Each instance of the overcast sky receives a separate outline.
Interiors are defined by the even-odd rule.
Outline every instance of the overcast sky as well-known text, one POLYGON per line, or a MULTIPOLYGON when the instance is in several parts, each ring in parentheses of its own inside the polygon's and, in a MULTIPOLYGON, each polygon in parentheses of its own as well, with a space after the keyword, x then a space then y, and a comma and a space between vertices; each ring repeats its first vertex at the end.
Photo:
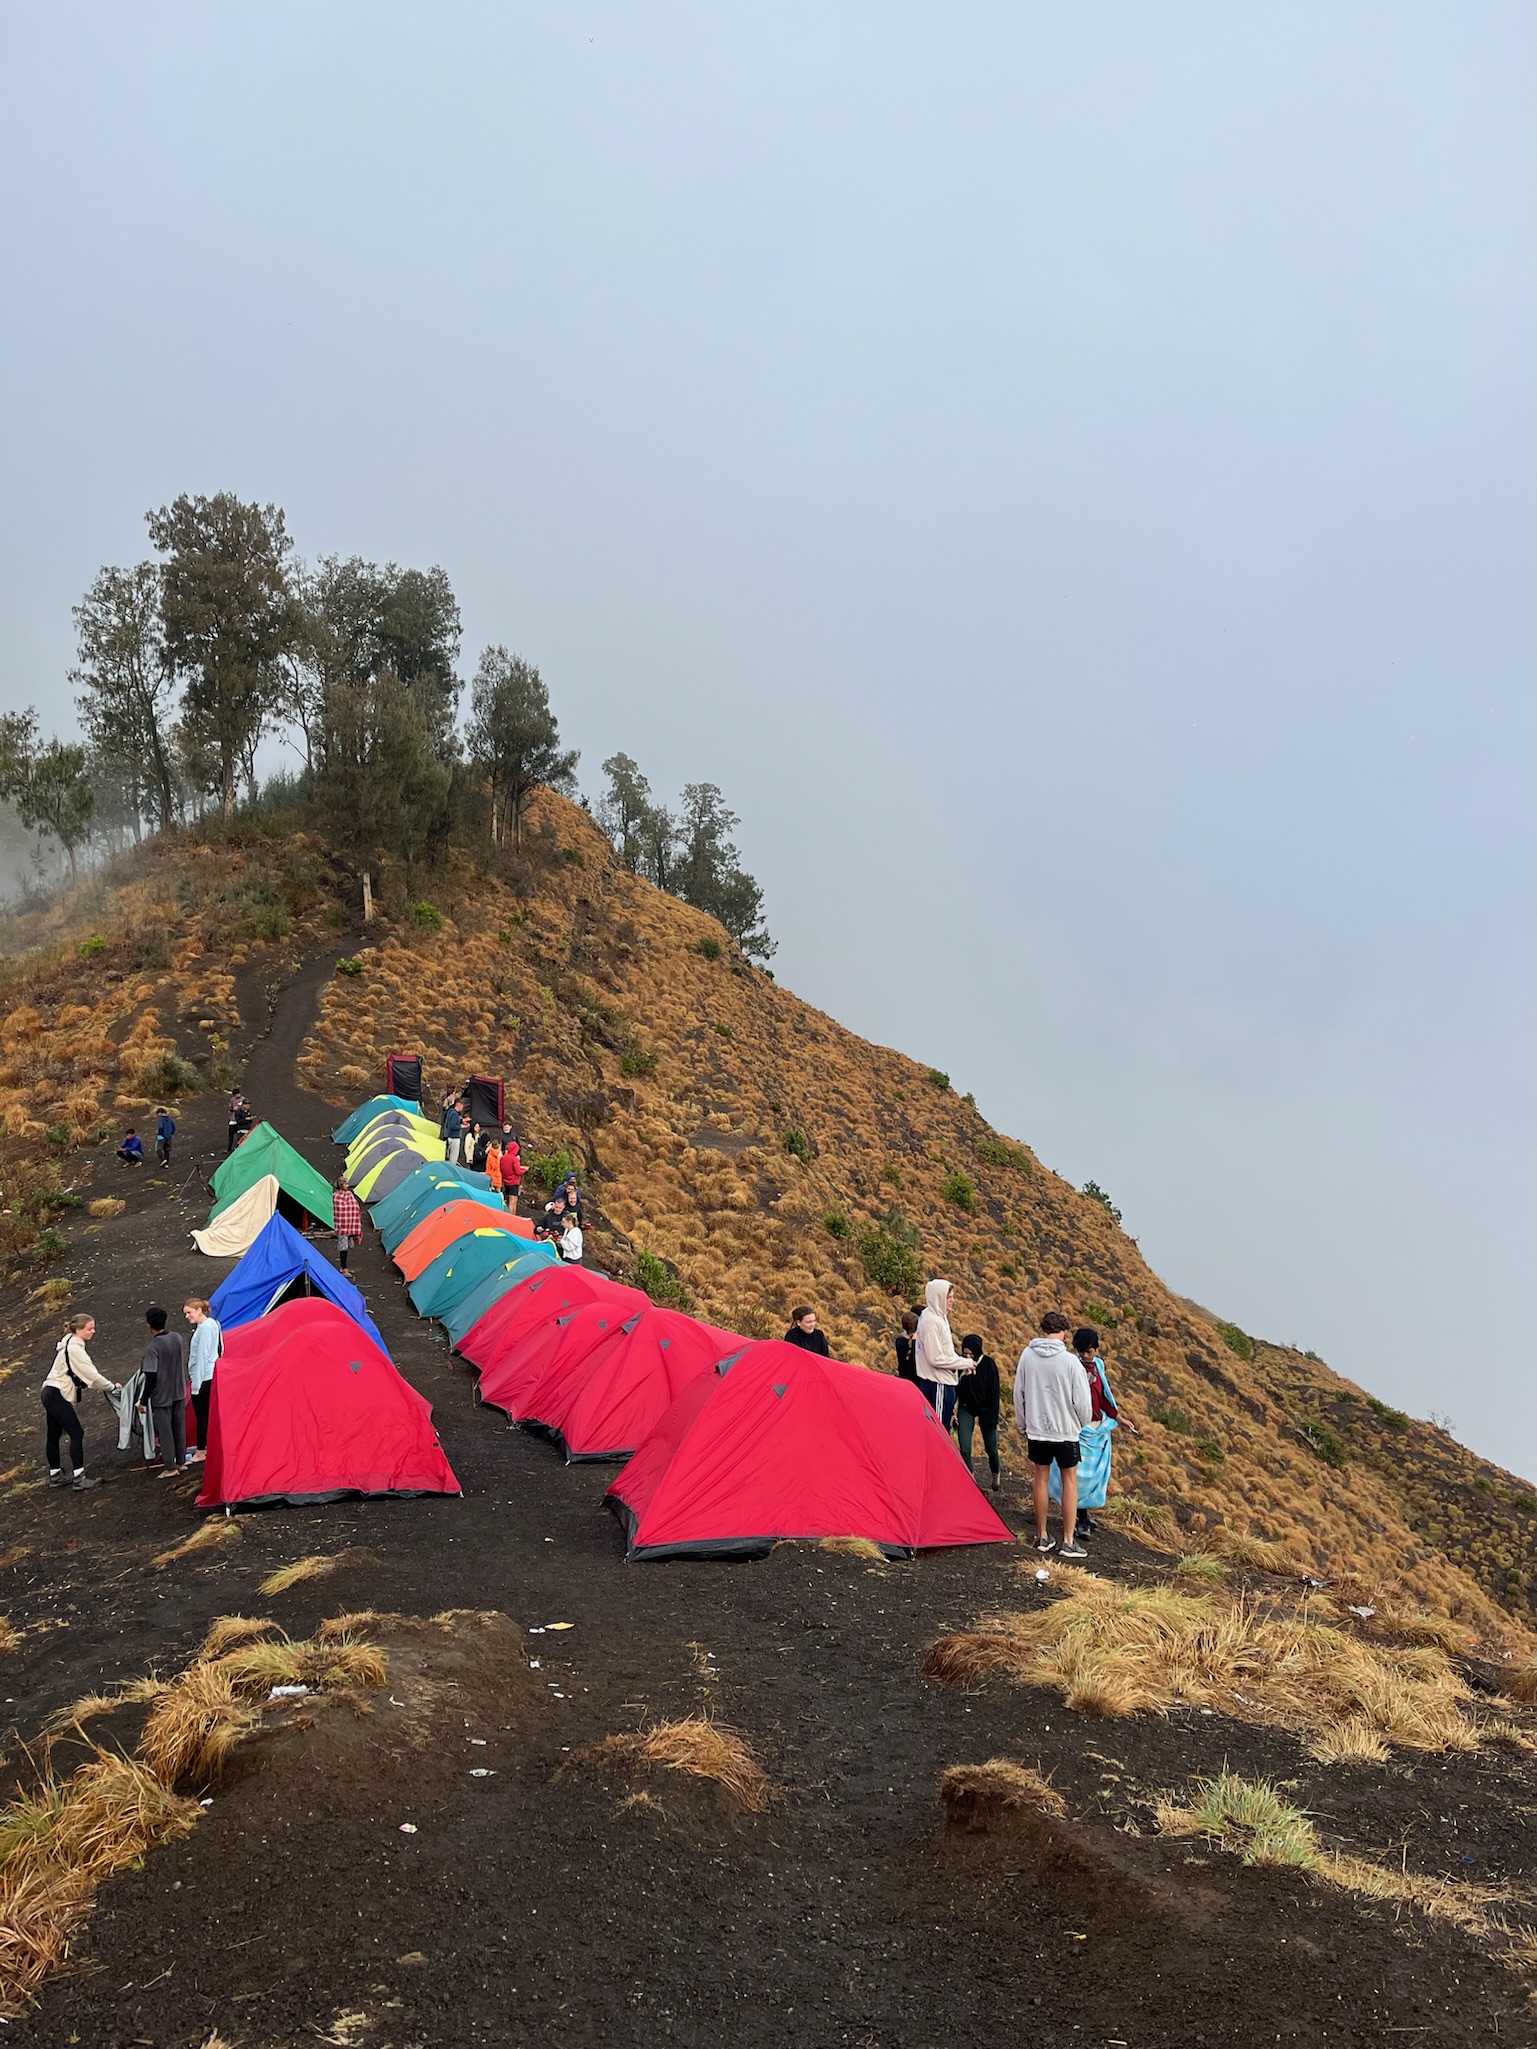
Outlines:
POLYGON ((539 663, 594 794, 604 754, 631 751, 660 790, 715 779, 738 811, 790 986, 852 1027, 947 1069, 992 1118, 1077 1182, 1096 1176, 1167 1281, 1259 1333, 1299 1343, 1413 1412, 1448 1411, 1474 1446, 1533 1475, 1533 1341, 1533 11, 1525 0, 1305 4, 679 5, 0 5, 0 370, 0 699, 68 727, 69 609, 98 565, 147 553, 142 513, 186 489, 280 501, 300 549, 446 566, 464 606, 467 666, 494 639, 539 663))

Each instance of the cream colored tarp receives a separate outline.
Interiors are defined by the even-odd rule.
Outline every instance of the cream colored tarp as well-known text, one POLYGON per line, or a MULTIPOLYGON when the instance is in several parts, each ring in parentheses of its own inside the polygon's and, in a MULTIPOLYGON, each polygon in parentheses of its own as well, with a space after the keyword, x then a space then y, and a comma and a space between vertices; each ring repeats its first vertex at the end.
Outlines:
POLYGON ((256 1181, 213 1219, 205 1229, 192 1231, 193 1240, 199 1251, 209 1255, 229 1257, 245 1253, 275 1212, 280 1186, 275 1175, 266 1175, 256 1181))

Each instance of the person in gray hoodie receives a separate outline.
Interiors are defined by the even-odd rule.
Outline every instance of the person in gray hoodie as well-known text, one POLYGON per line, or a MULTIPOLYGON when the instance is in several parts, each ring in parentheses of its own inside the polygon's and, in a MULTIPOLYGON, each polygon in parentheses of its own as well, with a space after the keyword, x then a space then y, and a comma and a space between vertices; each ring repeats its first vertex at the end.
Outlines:
POLYGON ((1041 1333, 1021 1353, 1015 1380, 1015 1411, 1017 1426, 1026 1439, 1034 1480, 1034 1506, 1038 1552, 1050 1552, 1055 1544, 1048 1534, 1049 1478, 1051 1466, 1058 1467, 1061 1483, 1063 1532, 1059 1556, 1068 1560, 1086 1559, 1087 1551, 1076 1541, 1077 1483, 1081 1431, 1094 1419, 1088 1382, 1077 1356, 1063 1340, 1070 1327, 1067 1316, 1052 1310, 1042 1318, 1041 1333))
POLYGON ((180 1471, 187 1461, 186 1436, 187 1376, 180 1334, 168 1330, 168 1312, 155 1304, 146 1309, 145 1322, 151 1335, 140 1363, 145 1382, 139 1413, 149 1406, 158 1440, 158 1462, 168 1474, 180 1471))

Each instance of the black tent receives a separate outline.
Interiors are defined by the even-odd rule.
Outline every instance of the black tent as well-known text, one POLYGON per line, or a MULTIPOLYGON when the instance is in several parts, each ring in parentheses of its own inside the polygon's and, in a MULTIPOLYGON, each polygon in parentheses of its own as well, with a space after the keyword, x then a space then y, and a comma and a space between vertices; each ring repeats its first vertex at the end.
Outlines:
POLYGON ((466 1083, 464 1091, 468 1116, 471 1122, 479 1124, 483 1130, 501 1129, 505 1121, 505 1097, 504 1086, 501 1080, 484 1076, 475 1076, 466 1083))
POLYGON ((421 1102, 423 1086, 423 1062, 419 1055, 391 1055, 386 1058, 386 1085, 388 1093, 405 1100, 421 1102))

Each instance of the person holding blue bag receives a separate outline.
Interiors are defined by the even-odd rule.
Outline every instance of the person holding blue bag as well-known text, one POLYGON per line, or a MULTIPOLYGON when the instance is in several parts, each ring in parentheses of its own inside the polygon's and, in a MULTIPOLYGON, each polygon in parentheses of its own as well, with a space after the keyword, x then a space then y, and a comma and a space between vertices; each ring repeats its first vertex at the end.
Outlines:
MULTIPOLYGON (((1111 1390, 1103 1360, 1099 1355, 1100 1335, 1092 1326, 1081 1326, 1073 1334, 1072 1344, 1088 1379, 1093 1419, 1080 1433, 1080 1459, 1078 1467, 1078 1499, 1075 1541, 1081 1544, 1097 1529, 1089 1511, 1106 1503, 1112 1463, 1112 1432, 1123 1423, 1111 1390)), ((1049 1482, 1051 1498, 1060 1501, 1060 1477, 1053 1467, 1049 1482)), ((1136 1434, 1134 1427, 1127 1421, 1123 1426, 1136 1434)))

